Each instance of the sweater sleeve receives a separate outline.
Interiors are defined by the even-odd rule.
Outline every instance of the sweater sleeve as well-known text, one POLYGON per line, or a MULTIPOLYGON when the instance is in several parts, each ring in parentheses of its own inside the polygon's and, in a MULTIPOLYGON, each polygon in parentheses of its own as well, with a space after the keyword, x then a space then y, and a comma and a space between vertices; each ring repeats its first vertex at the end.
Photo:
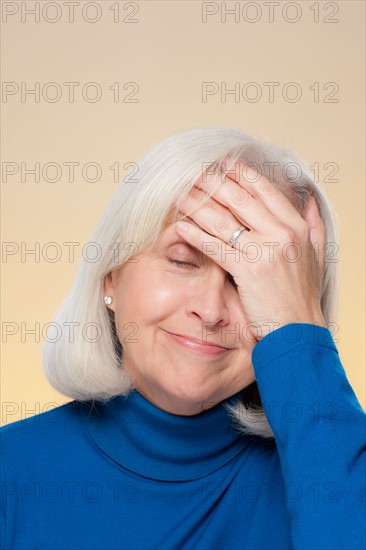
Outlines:
POLYGON ((348 380, 330 331, 325 327, 303 323, 292 323, 268 333, 253 349, 252 362, 263 407, 274 434, 284 481, 283 494, 289 515, 293 550, 364 550, 366 546, 365 504, 366 486, 365 480, 366 464, 366 416, 348 380))
MULTIPOLYGON (((0 550, 5 549, 6 525, 6 489, 7 487, 4 473, 3 462, 4 461, 0 460, 0 483, 1 489, 0 512, 0 550)), ((0 446, 0 452, 1 450, 1 444, 0 446)))

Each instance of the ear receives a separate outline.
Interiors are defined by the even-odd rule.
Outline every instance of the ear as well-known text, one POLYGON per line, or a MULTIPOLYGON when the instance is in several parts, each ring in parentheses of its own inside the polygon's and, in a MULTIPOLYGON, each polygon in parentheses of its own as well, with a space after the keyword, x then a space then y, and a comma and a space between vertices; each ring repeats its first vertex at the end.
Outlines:
POLYGON ((112 304, 105 306, 107 307, 113 311, 115 311, 115 306, 114 302, 115 294, 115 290, 117 282, 117 270, 114 270, 107 275, 104 280, 103 289, 103 296, 111 296, 112 298, 112 304))

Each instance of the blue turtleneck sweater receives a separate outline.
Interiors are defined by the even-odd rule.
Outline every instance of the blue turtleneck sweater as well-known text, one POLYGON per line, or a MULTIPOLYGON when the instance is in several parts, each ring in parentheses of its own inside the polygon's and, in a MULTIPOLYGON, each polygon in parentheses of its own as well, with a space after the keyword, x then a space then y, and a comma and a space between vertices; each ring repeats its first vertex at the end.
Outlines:
POLYGON ((347 378, 330 331, 316 325, 293 323, 276 330, 262 339, 253 350, 252 361, 263 406, 275 437, 272 443, 260 437, 244 435, 233 427, 232 417, 224 405, 245 397, 248 387, 211 408, 193 416, 174 415, 155 406, 136 390, 103 403, 73 401, 38 415, 1 427, 2 481, 1 548, 5 550, 238 550, 364 550, 366 546, 365 508, 365 415, 347 378))

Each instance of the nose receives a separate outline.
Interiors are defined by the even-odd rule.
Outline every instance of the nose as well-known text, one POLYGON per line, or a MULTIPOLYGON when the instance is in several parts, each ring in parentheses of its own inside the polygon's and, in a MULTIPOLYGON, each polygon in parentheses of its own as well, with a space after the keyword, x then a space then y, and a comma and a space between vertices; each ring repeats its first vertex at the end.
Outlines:
POLYGON ((187 304, 189 316, 199 317, 201 322, 211 326, 216 325, 226 325, 229 321, 229 283, 227 277, 227 272, 217 266, 204 274, 206 275, 198 280, 194 291, 190 295, 190 299, 187 304))

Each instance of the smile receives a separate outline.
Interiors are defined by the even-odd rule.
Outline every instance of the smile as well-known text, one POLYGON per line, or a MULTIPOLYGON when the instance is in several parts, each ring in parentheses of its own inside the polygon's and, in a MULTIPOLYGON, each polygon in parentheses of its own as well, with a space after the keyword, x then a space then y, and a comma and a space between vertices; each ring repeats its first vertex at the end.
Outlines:
POLYGON ((212 355, 221 355, 230 351, 230 348, 225 347, 207 343, 202 343, 204 342, 194 339, 189 338, 191 337, 176 334, 165 331, 174 341, 187 349, 201 354, 212 355))

